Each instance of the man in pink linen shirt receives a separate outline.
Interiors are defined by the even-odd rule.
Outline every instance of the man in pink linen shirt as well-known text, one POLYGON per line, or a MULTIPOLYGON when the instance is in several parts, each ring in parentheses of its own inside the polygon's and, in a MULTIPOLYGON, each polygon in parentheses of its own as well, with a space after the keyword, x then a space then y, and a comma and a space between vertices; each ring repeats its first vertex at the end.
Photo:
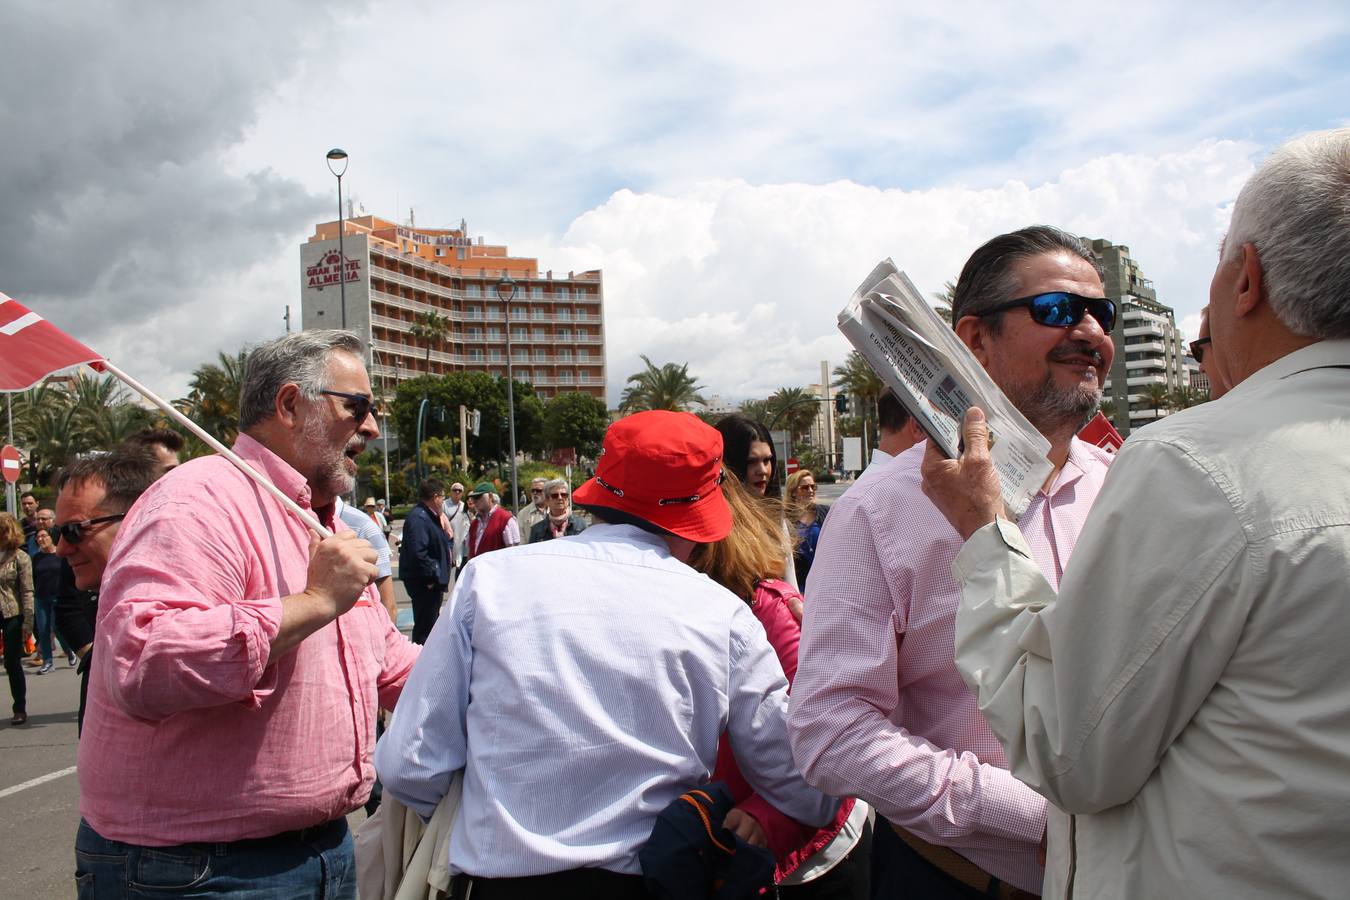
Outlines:
POLYGON ((335 520, 333 500, 352 488, 356 456, 377 433, 360 342, 348 332, 307 330, 254 348, 244 367, 236 452, 337 534, 322 541, 221 456, 196 459, 169 473, 141 497, 122 523, 103 580, 88 708, 79 754, 82 820, 75 846, 80 897, 121 897, 143 885, 163 894, 231 892, 246 886, 290 897, 355 897, 352 852, 344 815, 366 802, 374 777, 372 758, 377 710, 394 706, 418 652, 394 627, 374 590, 376 551, 335 520))
MULTIPOLYGON (((984 895, 1012 898, 1039 895, 1044 873, 1036 851, 1047 829, 1046 801, 1010 775, 1004 754, 954 665, 954 628, 960 592, 950 567, 963 542, 919 487, 925 442, 885 463, 834 504, 819 546, 806 611, 789 721, 794 756, 808 782, 830 795, 860 797, 873 805, 890 826, 878 821, 874 841, 874 897, 954 898, 984 895)), ((973 254, 958 279, 953 308, 955 331, 1013 403, 1051 443, 1052 476, 1018 522, 1042 570, 1055 585, 1104 478, 1110 456, 1073 436, 1096 411, 1114 353, 1111 337, 1115 306, 1104 299, 1099 266, 1079 239, 1053 228, 1037 226, 993 238, 973 254)))

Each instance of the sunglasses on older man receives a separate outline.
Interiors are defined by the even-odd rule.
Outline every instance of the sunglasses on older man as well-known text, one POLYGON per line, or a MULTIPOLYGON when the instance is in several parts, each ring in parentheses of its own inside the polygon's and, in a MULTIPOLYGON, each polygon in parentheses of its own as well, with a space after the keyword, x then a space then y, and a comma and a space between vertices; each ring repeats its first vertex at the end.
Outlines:
POLYGON ((1078 325, 1088 313, 1096 320, 1104 332, 1109 334, 1113 329, 1116 316, 1116 307, 1113 301, 1105 298, 1091 298, 1067 292, 1049 292, 1020 298, 974 313, 982 317, 1021 307, 1028 309, 1032 319, 1039 324, 1051 327, 1070 328, 1078 325))
POLYGON ((358 423, 364 422, 367 416, 371 414, 379 415, 379 407, 372 397, 362 394, 343 392, 325 389, 318 392, 321 394, 341 398, 344 402, 344 407, 350 411, 358 423))
POLYGON ((92 530, 92 526, 107 524, 125 519, 126 514, 124 513, 53 525, 49 530, 52 535, 54 542, 58 544, 63 540, 73 545, 81 543, 86 535, 86 530, 92 530))
POLYGON ((1189 347, 1191 355, 1197 363, 1202 363, 1205 352, 1205 348, 1212 342, 1210 337, 1204 337, 1190 342, 1189 347))

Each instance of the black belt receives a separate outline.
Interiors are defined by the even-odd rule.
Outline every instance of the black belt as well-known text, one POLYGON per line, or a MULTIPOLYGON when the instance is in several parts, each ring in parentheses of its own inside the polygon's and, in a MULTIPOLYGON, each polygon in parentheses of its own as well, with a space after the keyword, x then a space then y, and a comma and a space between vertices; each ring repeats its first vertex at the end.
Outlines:
POLYGON ((450 896, 453 900, 537 900, 542 897, 551 900, 650 900, 653 896, 646 888, 642 876, 624 874, 596 868, 579 868, 545 875, 502 878, 482 878, 465 874, 456 875, 452 881, 450 896))
POLYGON ((308 844, 335 845, 344 839, 349 829, 346 818, 340 817, 326 823, 258 838, 246 839, 227 843, 225 846, 247 849, 258 849, 298 842, 308 844))

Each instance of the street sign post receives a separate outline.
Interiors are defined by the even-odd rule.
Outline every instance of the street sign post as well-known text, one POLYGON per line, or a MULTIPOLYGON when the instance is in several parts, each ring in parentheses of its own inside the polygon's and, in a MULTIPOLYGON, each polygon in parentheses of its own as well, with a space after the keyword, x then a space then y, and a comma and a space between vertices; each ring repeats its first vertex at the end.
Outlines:
POLYGON ((0 467, 3 471, 4 480, 10 484, 17 483, 22 473, 21 457, 17 448, 12 445, 5 445, 0 451, 0 467))

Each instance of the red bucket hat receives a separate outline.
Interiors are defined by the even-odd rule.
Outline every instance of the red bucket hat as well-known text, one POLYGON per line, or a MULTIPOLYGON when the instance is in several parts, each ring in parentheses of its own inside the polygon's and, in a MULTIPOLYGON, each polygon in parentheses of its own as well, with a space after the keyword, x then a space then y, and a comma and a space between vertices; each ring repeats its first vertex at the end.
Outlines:
POLYGON ((721 492, 723 440, 719 432, 691 414, 657 410, 634 414, 614 422, 606 432, 595 476, 573 491, 573 501, 579 505, 620 510, 684 538, 699 543, 711 543, 726 537, 732 526, 731 510, 721 492))

